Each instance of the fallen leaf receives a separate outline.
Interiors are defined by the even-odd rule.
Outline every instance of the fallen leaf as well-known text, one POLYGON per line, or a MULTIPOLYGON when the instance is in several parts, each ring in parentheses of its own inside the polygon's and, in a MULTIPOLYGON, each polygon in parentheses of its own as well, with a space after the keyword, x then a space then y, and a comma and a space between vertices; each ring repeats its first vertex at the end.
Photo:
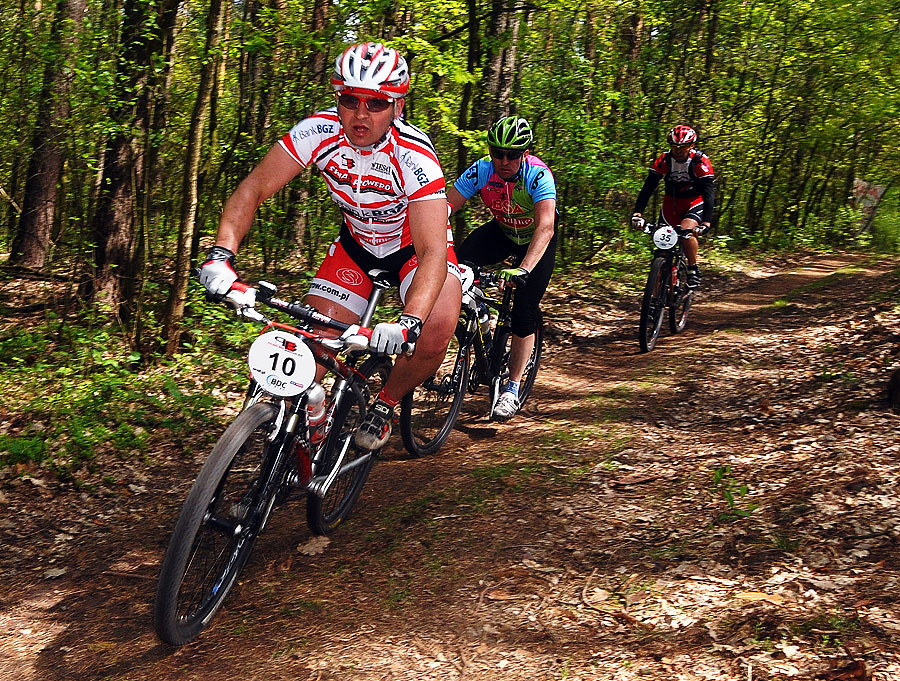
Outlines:
POLYGON ((591 593, 591 597, 589 600, 590 603, 598 603, 607 600, 611 596, 611 592, 600 588, 594 588, 591 593))
POLYGON ((781 605, 785 603, 785 599, 781 596, 776 594, 768 594, 761 592, 738 592, 733 596, 738 599, 754 602, 765 601, 777 605, 781 605))
POLYGON ((647 473, 632 473, 621 478, 610 481, 610 484, 617 486, 624 486, 645 483, 657 479, 660 475, 647 473))
POLYGON ((50 579, 56 578, 66 574, 67 570, 66 568, 53 568, 46 570, 43 574, 45 578, 50 579))
POLYGON ((514 600, 523 598, 523 595, 510 593, 504 589, 495 589, 485 594, 485 598, 489 600, 501 601, 506 600, 514 600))
POLYGON ((325 549, 331 540, 325 536, 318 536, 313 537, 303 544, 299 545, 297 550, 304 555, 315 555, 323 553, 325 549))
POLYGON ((824 681, 867 681, 871 678, 868 673, 864 661, 857 660, 841 668, 820 674, 815 678, 824 681))

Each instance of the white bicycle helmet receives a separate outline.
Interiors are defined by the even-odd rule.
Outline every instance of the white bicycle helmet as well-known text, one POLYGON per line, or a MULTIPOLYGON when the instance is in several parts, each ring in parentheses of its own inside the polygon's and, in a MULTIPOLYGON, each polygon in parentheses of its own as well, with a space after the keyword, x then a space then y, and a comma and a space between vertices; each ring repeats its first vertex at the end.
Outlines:
POLYGON ((401 98, 407 95, 409 88, 409 70, 406 61, 395 49, 386 47, 380 43, 368 42, 351 46, 337 57, 331 82, 336 91, 351 90, 360 90, 377 91, 393 98, 401 98))

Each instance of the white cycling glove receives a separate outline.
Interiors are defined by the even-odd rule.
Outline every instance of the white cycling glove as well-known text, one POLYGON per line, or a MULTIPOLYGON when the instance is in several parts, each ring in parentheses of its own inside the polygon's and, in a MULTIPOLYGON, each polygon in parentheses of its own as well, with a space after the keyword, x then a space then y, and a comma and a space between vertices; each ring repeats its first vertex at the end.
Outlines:
POLYGON ((235 254, 228 249, 220 246, 214 246, 209 251, 205 262, 200 266, 199 277, 200 282, 212 295, 221 296, 229 292, 233 283, 239 279, 234 269, 235 254))
POLYGON ((225 301, 233 306, 238 316, 254 319, 259 318, 259 314, 255 310, 256 295, 257 289, 248 287, 243 291, 236 289, 230 290, 225 297, 225 301))
POLYGON ((377 324, 374 328, 368 345, 373 352, 384 354, 397 354, 413 347, 421 332, 422 322, 419 318, 408 314, 402 314, 397 322, 377 324))
POLYGON ((634 214, 631 219, 631 224, 634 229, 639 230, 644 228, 645 222, 644 218, 640 215, 634 214))

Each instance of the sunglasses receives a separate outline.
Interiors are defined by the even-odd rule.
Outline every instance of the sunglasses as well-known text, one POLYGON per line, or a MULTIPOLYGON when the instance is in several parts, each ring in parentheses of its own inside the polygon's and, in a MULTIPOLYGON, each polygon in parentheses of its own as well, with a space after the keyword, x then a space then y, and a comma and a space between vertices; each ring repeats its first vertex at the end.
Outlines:
POLYGON ((364 99, 347 93, 338 95, 338 102, 340 106, 350 110, 357 110, 363 101, 367 110, 372 113, 379 113, 387 110, 392 104, 392 100, 378 97, 372 97, 364 99))
POLYGON ((516 161, 522 158, 524 152, 522 151, 511 150, 505 151, 500 149, 490 148, 490 153, 491 157, 500 160, 516 161))

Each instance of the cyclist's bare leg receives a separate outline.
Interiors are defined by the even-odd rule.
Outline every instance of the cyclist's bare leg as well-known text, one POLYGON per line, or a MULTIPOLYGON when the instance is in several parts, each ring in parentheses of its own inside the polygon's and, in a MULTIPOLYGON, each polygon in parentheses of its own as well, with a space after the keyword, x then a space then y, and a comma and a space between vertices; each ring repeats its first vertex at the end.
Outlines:
MULTIPOLYGON (((416 343, 416 348, 413 356, 399 355, 385 387, 387 394, 399 400, 408 392, 433 374, 442 361, 458 321, 461 298, 461 285, 457 277, 448 273, 443 287, 429 317, 423 325, 422 335, 416 343)), ((331 300, 314 295, 308 295, 305 302, 326 315, 348 324, 359 322, 359 315, 331 300)), ((316 380, 321 380, 326 370, 320 365, 317 368, 316 380)), ((336 336, 337 332, 325 331, 336 336)))
POLYGON ((523 338, 514 334, 512 336, 510 360, 510 375, 509 380, 520 383, 526 366, 533 350, 535 338, 535 333, 523 338))
POLYGON ((456 276, 448 272, 444 285, 427 319, 423 325, 422 333, 416 344, 413 356, 403 355, 397 357, 394 367, 384 388, 387 394, 396 399, 400 399, 408 392, 423 382, 434 373, 443 360, 450 341, 458 323, 461 300, 461 284, 456 276))
MULTIPOLYGON (((315 295, 308 295, 305 300, 305 304, 312 306, 321 313, 345 323, 350 324, 359 322, 359 315, 331 300, 315 295)), ((326 368, 317 363, 315 380, 320 381, 326 372, 326 368)), ((337 337, 339 332, 329 329, 318 328, 323 335, 337 337)))
MULTIPOLYGON (((682 247, 688 261, 688 265, 692 266, 697 264, 698 248, 698 240, 692 233, 690 236, 682 237, 682 247)), ((689 230, 693 232, 700 224, 692 218, 685 217, 680 224, 681 230, 689 230)))

